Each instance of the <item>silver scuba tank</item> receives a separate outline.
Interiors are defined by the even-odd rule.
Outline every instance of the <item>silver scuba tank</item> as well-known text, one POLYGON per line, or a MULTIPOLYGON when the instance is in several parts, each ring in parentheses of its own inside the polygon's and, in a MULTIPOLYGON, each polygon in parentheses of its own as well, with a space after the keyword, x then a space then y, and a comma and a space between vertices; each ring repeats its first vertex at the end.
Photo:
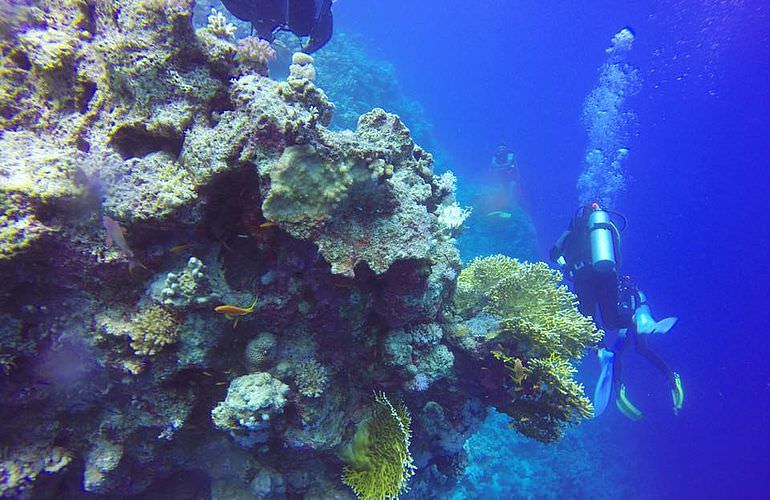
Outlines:
POLYGON ((593 268, 599 272, 609 272, 614 270, 616 265, 616 257, 613 232, 615 229, 607 212, 599 209, 591 212, 588 221, 588 227, 590 236, 591 250, 591 257, 593 268))

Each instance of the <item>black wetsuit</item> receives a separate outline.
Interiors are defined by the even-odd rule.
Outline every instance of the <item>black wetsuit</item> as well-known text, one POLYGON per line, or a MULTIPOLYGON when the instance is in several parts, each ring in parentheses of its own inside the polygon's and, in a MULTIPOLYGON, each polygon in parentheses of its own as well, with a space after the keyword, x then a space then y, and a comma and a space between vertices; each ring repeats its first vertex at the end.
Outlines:
POLYGON ((565 258, 564 270, 567 278, 573 282, 575 294, 577 295, 581 312, 592 317, 597 325, 606 330, 625 330, 625 334, 618 337, 611 350, 615 353, 613 381, 618 388, 621 380, 621 358, 626 349, 633 343, 639 353, 673 382, 674 373, 663 359, 648 347, 646 335, 637 332, 633 317, 635 310, 645 301, 639 290, 626 276, 621 277, 616 270, 600 272, 593 268, 590 250, 590 237, 587 220, 592 209, 585 207, 578 210, 571 221, 569 227, 559 238, 551 251, 551 259, 555 261, 560 257, 565 258))

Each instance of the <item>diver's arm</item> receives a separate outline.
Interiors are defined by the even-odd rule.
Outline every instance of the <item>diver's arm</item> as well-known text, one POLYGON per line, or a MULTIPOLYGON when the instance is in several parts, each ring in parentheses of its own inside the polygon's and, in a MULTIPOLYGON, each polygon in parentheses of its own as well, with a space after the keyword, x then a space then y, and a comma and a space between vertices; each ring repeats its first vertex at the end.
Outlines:
MULTIPOLYGON (((568 229, 564 231, 554 244, 551 249, 549 254, 550 258, 553 262, 558 262, 561 257, 563 257, 563 252, 564 244, 567 238, 568 238, 572 231, 568 229)), ((561 267, 564 267, 564 264, 559 263, 561 267)))

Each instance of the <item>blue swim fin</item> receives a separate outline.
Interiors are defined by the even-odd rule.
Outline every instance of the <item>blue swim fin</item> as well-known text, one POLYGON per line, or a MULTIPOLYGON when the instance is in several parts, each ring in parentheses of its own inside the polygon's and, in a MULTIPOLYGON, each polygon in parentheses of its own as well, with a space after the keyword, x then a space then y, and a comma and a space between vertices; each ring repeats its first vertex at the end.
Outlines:
POLYGON ((612 393, 613 367, 614 353, 606 349, 602 348, 597 353, 600 361, 601 371, 594 393, 594 412, 596 418, 603 413, 607 406, 612 393))
POLYGON ((660 321, 655 321, 651 314, 650 308, 646 305, 643 305, 637 308, 633 316, 633 320, 635 324, 637 332, 641 334, 666 333, 675 325, 679 318, 673 317, 666 318, 660 321))

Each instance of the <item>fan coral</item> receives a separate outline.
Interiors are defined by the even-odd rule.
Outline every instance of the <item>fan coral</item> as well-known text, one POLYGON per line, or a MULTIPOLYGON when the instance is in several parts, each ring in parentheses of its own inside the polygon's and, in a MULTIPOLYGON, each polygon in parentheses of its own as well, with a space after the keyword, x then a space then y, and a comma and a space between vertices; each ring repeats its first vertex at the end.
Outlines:
POLYGON ((407 491, 407 481, 414 473, 415 468, 409 449, 411 437, 411 418, 407 409, 403 404, 393 405, 383 393, 375 395, 375 404, 371 416, 360 424, 352 441, 343 451, 342 456, 349 465, 345 467, 342 479, 345 484, 352 488, 358 498, 366 500, 396 498, 399 494, 407 491))
POLYGON ((584 316, 577 309, 576 297, 561 283, 562 277, 559 272, 551 269, 544 263, 522 263, 515 259, 500 255, 474 259, 460 274, 458 278, 455 305, 462 316, 469 317, 469 313, 486 312, 500 318, 500 332, 488 332, 488 337, 493 338, 497 341, 514 340, 525 350, 530 357, 547 356, 554 352, 565 358, 580 358, 585 347, 595 344, 602 338, 602 332, 596 328, 591 319, 584 316))
POLYGON ((315 360, 311 359, 300 362, 296 367, 294 371, 294 379, 299 392, 306 397, 317 398, 323 393, 328 383, 328 369, 315 360))
POLYGON ((178 337, 178 325, 175 316, 161 306, 153 305, 134 316, 128 326, 128 334, 131 340, 130 345, 137 356, 151 356, 156 354, 164 347, 175 342, 178 337))

